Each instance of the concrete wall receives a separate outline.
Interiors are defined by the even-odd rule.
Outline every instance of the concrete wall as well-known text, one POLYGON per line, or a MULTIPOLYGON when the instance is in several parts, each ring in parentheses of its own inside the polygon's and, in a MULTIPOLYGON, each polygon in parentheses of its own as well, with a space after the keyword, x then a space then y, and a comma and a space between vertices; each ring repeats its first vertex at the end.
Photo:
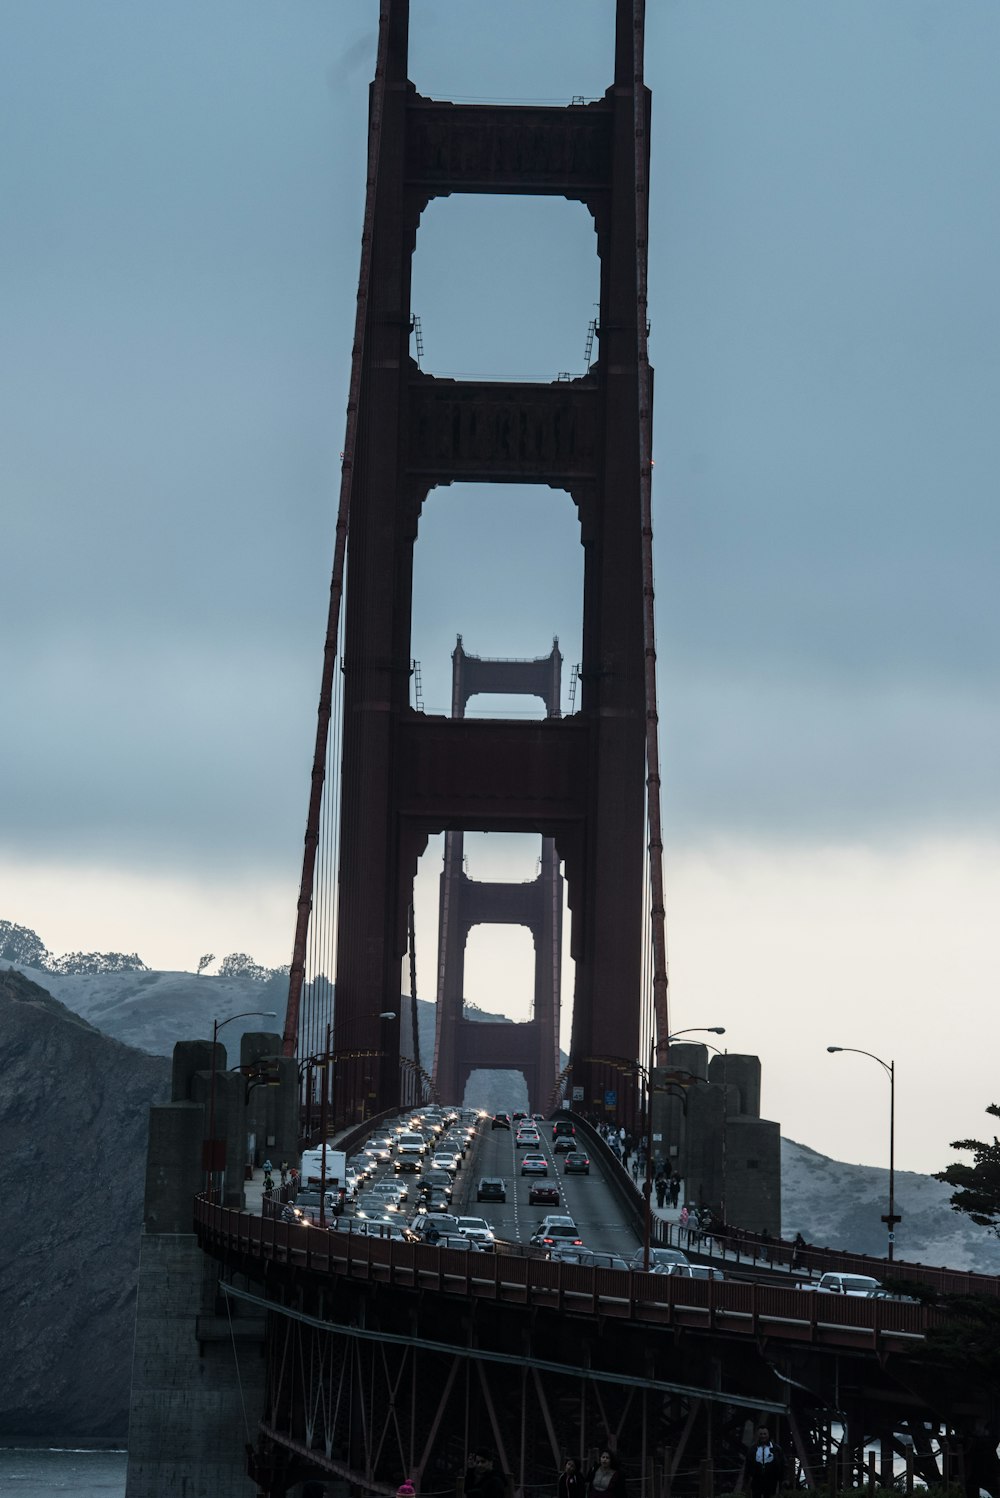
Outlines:
POLYGON ((780 1129, 778 1123, 755 1118, 737 1117, 728 1119, 726 1135, 726 1217, 729 1224, 780 1237, 781 1215, 780 1129))
POLYGON ((264 1399, 263 1325, 234 1311, 235 1351, 225 1308, 217 1303, 218 1266, 203 1254, 193 1233, 144 1234, 141 1244, 131 1398, 126 1498, 252 1498, 255 1486, 246 1475, 246 1441, 252 1440, 264 1399), (244 1403, 251 1434, 245 1434, 244 1403))

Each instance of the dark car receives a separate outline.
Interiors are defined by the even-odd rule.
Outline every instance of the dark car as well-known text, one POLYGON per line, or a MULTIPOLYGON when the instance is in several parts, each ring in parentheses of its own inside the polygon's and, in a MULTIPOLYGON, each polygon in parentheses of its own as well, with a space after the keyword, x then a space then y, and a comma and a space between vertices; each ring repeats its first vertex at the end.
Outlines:
POLYGON ((395 1174, 409 1173, 420 1174, 422 1170, 422 1160, 419 1154, 401 1152, 397 1156, 393 1164, 395 1174))
POLYGON ((421 1212, 416 1215, 410 1225, 410 1231, 424 1242, 435 1242, 444 1234, 459 1233, 458 1218, 452 1214, 421 1212))
POLYGON ((529 1205, 545 1203, 558 1207, 560 1203, 560 1192, 557 1184, 536 1180, 531 1185, 528 1198, 529 1205))
POLYGON ((566 1155, 564 1166, 564 1174, 576 1173, 589 1174, 590 1166, 589 1156, 581 1151, 575 1151, 566 1155))
POLYGON ((565 1136, 575 1136, 575 1127, 570 1119, 561 1118, 554 1121, 553 1126, 552 1135, 553 1139, 565 1136))
POLYGON ((509 1130, 511 1126, 511 1120, 509 1115, 505 1113, 498 1113, 493 1116, 491 1125, 491 1129, 504 1128, 509 1130))
POLYGON ((477 1190, 477 1201, 491 1201, 506 1202, 506 1182, 501 1178, 483 1177, 479 1182, 477 1190))
POLYGON ((514 1111, 511 1116, 514 1121, 526 1120, 528 1116, 524 1110, 514 1111))
MULTIPOLYGON (((659 1272, 659 1266, 674 1263, 689 1264, 688 1256, 680 1249, 669 1247, 651 1247, 649 1251, 649 1264, 657 1267, 655 1272, 659 1272)), ((643 1268, 645 1253, 640 1247, 633 1255, 631 1261, 631 1268, 640 1270, 643 1268)))
POLYGON ((451 1175, 444 1169, 430 1169, 423 1173, 418 1189, 418 1194, 428 1194, 433 1191, 444 1195, 449 1202, 452 1198, 453 1190, 451 1175))
POLYGON ((578 1264, 587 1267, 629 1270, 630 1266, 625 1257, 618 1253, 595 1251, 584 1246, 557 1243, 550 1249, 549 1258, 554 1261, 578 1264))
POLYGON ((571 1136, 560 1136, 554 1141, 553 1148, 554 1154, 567 1153, 576 1151, 577 1145, 575 1138, 571 1136))

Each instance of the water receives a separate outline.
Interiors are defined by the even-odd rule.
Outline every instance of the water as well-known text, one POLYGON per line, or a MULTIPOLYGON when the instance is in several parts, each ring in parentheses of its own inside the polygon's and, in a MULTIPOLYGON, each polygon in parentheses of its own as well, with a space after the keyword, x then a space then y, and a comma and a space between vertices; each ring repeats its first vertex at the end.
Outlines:
POLYGON ((24 1494, 36 1498, 51 1498, 55 1495, 73 1494, 75 1498, 124 1498, 127 1456, 124 1451, 21 1449, 0 1448, 0 1495, 4 1498, 21 1498, 24 1494))

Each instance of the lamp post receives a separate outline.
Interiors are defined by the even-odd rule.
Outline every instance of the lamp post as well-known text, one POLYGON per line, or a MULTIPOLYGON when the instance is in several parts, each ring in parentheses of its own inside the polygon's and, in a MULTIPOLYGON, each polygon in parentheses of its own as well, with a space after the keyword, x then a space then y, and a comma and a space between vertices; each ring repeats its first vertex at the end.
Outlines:
POLYGON ((888 1201, 888 1213, 883 1215, 881 1220, 886 1223, 888 1235, 887 1250, 887 1261, 892 1262, 894 1258, 895 1225, 902 1219, 895 1211, 894 1198, 894 1144, 895 1082, 894 1059, 888 1062, 868 1051, 840 1046, 829 1045, 827 1049, 829 1053, 845 1053, 862 1054, 877 1062, 889 1078, 890 1090, 889 1170, 888 1201))
POLYGON ((228 1024, 243 1017, 278 1017, 274 1011, 245 1011, 228 1017, 220 1023, 217 1019, 213 1021, 212 1056, 210 1078, 209 1137, 204 1165, 206 1170, 206 1191, 210 1194, 210 1199, 214 1199, 214 1178, 216 1159, 215 1116, 216 1064, 216 1051, 218 1032, 228 1024))

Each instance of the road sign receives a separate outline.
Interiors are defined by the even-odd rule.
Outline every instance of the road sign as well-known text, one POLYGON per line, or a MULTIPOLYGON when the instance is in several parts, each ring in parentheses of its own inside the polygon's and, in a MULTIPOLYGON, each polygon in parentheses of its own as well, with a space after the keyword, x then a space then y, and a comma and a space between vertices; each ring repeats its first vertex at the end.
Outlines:
POLYGON ((584 1088, 581 1086, 574 1086, 572 1089, 572 1097, 573 1101, 582 1101, 584 1097, 584 1088))
POLYGON ((617 1103, 617 1092, 613 1090, 606 1090, 604 1094, 604 1103, 606 1107, 614 1107, 617 1103))

